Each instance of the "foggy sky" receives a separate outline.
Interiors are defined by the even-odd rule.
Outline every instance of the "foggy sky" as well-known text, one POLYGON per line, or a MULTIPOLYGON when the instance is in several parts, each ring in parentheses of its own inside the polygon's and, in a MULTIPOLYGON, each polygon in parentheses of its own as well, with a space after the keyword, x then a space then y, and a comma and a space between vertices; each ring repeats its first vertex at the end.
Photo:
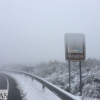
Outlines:
POLYGON ((85 34, 86 42, 86 58, 91 57, 95 58, 100 59, 100 0, 1 0, 0 3, 0 65, 5 64, 16 63, 20 63, 27 64, 33 63, 33 64, 45 61, 52 61, 54 60, 65 61, 65 51, 64 34, 67 33, 81 33, 85 34))

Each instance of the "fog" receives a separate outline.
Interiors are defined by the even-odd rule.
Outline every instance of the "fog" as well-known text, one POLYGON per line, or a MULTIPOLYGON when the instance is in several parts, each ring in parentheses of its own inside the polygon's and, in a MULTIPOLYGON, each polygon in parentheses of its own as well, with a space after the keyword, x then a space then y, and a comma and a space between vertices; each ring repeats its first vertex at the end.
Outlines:
POLYGON ((90 57, 100 59, 100 7, 100 0, 48 0, 1 0, 0 3, 0 65, 15 63, 26 64, 35 64, 41 62, 47 62, 51 60, 65 61, 65 48, 64 37, 65 33, 81 33, 85 34, 86 46, 86 58, 90 57))

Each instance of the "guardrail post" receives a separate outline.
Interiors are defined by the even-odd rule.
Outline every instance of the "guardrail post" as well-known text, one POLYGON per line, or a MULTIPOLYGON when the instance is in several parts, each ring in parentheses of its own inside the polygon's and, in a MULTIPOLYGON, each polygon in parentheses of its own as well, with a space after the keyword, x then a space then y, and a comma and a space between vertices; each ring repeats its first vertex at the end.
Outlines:
POLYGON ((26 74, 25 75, 26 77, 26 74))
POLYGON ((32 78, 32 82, 34 79, 35 78, 32 78))
POLYGON ((27 74, 28 72, 28 66, 27 68, 27 74))
POLYGON ((43 84, 42 87, 43 93, 45 90, 45 86, 43 84))

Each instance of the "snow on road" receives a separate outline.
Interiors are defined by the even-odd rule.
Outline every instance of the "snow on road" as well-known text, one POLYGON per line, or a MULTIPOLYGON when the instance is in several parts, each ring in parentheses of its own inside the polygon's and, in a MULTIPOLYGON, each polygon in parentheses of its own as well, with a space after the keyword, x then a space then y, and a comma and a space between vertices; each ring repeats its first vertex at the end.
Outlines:
MULTIPOLYGON (((19 89, 23 98, 22 100, 62 100, 52 92, 46 88, 45 89, 44 91, 42 88, 42 87, 41 83, 37 82, 38 81, 33 80, 27 76, 23 75, 9 73, 5 73, 7 74, 14 78, 17 83, 18 87, 16 88, 20 88, 19 89)), ((85 97, 87 98, 83 98, 83 100, 98 100, 100 99, 94 98, 89 98, 85 97)), ((75 100, 81 100, 77 97, 76 96, 77 99, 75 100)))
POLYGON ((10 74, 9 72, 9 75, 15 79, 18 85, 18 87, 21 91, 22 96, 24 96, 23 99, 24 100, 62 100, 60 98, 56 96, 56 95, 46 88, 44 89, 46 90, 42 90, 42 86, 41 83, 38 82, 34 80, 32 82, 32 79, 26 76, 22 75, 14 74, 10 74))

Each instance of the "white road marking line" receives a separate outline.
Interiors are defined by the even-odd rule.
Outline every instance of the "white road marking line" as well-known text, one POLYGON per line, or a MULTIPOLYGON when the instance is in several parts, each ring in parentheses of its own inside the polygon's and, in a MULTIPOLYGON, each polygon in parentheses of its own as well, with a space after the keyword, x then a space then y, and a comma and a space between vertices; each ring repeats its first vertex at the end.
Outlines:
POLYGON ((7 89, 9 93, 9 82, 6 76, 2 75, 4 78, 5 76, 5 78, 7 82, 7 89))
MULTIPOLYGON (((2 76, 6 79, 7 83, 7 90, 3 89, 3 90, 0 91, 6 93, 7 93, 8 96, 9 88, 9 82, 6 76, 1 74, 0 75, 2 76)), ((4 100, 8 100, 8 98, 4 98, 6 99, 2 99, 4 100)), ((0 100, 1 100, 1 99, 0 98, 0 100)))

